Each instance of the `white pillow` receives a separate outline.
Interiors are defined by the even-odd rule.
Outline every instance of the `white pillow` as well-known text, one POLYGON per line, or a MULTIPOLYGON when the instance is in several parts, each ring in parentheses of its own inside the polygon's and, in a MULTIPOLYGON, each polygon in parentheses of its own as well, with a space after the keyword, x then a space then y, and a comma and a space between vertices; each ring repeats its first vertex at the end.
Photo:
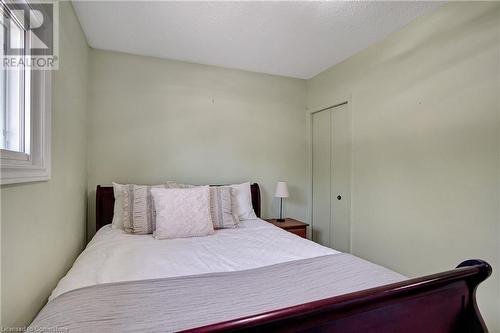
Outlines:
POLYGON ((253 209, 251 197, 250 182, 245 182, 247 183, 229 185, 235 190, 233 192, 234 200, 236 203, 237 213, 240 220, 257 219, 257 217, 253 209))
POLYGON ((123 191, 126 187, 126 185, 124 185, 113 182, 112 185, 113 185, 114 199, 115 197, 114 206, 114 212, 112 222, 112 229, 124 229, 123 220, 123 191))
POLYGON ((156 228, 154 236, 157 239, 166 239, 190 237, 202 236, 206 236, 214 233, 210 210, 210 194, 208 186, 201 186, 197 187, 178 189, 174 188, 168 189, 164 189, 154 188, 150 190, 153 197, 156 213, 156 228))

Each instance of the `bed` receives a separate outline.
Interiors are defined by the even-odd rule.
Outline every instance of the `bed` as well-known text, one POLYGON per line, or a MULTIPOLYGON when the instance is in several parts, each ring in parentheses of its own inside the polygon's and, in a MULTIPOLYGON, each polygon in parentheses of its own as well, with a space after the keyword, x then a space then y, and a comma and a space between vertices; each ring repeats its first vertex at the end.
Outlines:
POLYGON ((239 228, 218 230, 214 235, 181 239, 155 240, 149 235, 131 235, 110 227, 113 211, 114 199, 112 187, 98 186, 96 194, 96 234, 65 277, 58 283, 47 303, 30 326, 37 330, 61 328, 74 332, 223 332, 227 331, 264 332, 361 332, 488 332, 476 304, 475 293, 477 286, 491 274, 491 267, 482 260, 469 260, 461 263, 456 269, 410 280, 402 275, 354 256, 327 248, 287 232, 260 219, 260 192, 257 184, 251 184, 252 204, 258 219, 243 221, 239 228))

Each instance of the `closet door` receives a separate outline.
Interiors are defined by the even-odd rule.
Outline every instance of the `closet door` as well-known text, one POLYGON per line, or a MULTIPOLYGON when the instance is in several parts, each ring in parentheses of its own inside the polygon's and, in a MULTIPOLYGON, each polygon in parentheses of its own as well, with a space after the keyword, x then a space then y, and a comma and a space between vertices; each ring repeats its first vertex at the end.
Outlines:
POLYGON ((351 169, 351 137, 349 108, 345 105, 336 107, 312 114, 312 156, 313 160, 312 177, 313 184, 312 213, 312 232, 313 240, 323 245, 345 252, 350 252, 350 191, 351 169))
POLYGON ((313 168, 312 172, 313 186, 312 217, 313 221, 312 226, 312 239, 316 242, 326 246, 330 246, 331 208, 331 174, 330 170, 331 144, 331 112, 328 110, 315 113, 312 116, 313 156, 313 168))
POLYGON ((342 105, 331 110, 331 194, 331 210, 332 214, 330 235, 331 239, 331 247, 343 252, 350 252, 350 241, 351 237, 350 230, 350 187, 351 175, 351 144, 350 115, 347 105, 342 105))

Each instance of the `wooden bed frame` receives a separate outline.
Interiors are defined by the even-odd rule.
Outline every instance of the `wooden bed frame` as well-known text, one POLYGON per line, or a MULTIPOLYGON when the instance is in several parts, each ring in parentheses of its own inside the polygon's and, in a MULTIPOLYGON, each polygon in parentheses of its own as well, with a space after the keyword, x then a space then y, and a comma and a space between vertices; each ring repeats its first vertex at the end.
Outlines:
MULTIPOLYGON (((184 332, 227 332, 231 331, 246 332, 340 332, 344 333, 365 332, 423 332, 427 333, 456 332, 473 333, 488 332, 477 305, 476 298, 476 290, 479 284, 490 276, 492 269, 489 264, 481 260, 467 260, 458 265, 455 269, 427 276, 411 279, 401 282, 333 297, 243 318, 236 319, 193 329, 184 332)), ((97 186, 96 199, 96 230, 112 221, 114 202, 113 188, 97 186)), ((251 184, 252 202, 256 215, 260 217, 260 193, 258 184, 251 184)))

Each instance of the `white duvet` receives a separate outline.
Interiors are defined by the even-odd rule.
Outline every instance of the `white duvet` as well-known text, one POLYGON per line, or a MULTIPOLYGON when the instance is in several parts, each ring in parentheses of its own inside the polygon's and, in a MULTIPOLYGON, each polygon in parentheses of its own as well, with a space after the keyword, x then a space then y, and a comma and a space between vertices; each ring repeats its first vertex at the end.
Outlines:
POLYGON ((212 235, 203 237, 157 240, 150 235, 138 235, 128 234, 121 230, 111 229, 111 225, 107 225, 100 229, 75 262, 65 277, 61 279, 48 300, 50 300, 65 292, 83 287, 104 283, 149 279, 200 274, 204 273, 233 271, 249 269, 284 262, 338 253, 340 252, 327 248, 278 228, 260 219, 241 221, 239 228, 218 230, 212 235))

